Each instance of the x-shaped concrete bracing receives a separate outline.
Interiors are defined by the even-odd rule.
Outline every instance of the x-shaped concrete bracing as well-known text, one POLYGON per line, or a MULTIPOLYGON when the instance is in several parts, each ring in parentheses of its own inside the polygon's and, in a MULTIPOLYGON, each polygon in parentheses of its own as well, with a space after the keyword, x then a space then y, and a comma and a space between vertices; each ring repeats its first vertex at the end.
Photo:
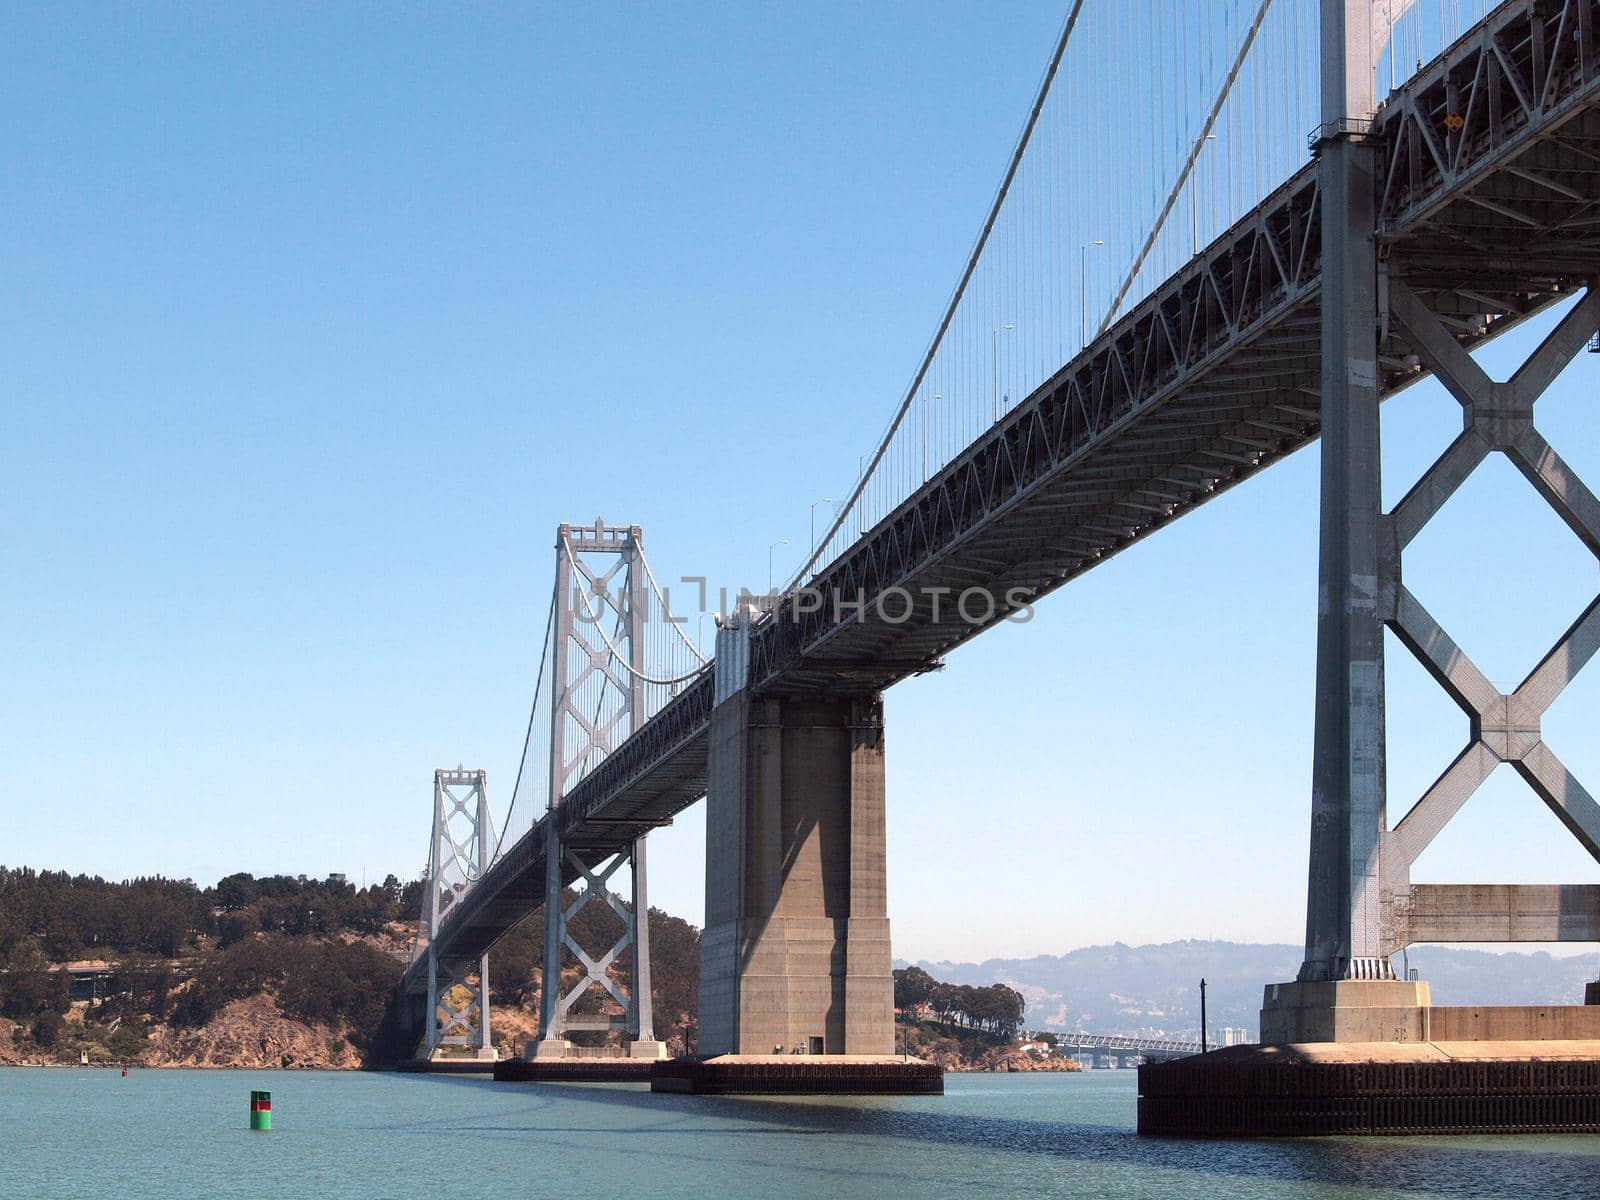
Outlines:
MULTIPOLYGON (((1600 558, 1600 502, 1533 425, 1535 402, 1600 325, 1600 288, 1592 287, 1507 383, 1492 381, 1415 293, 1399 280, 1390 283, 1390 309, 1422 361, 1464 408, 1464 430, 1380 524, 1380 577, 1375 598, 1381 618, 1471 719, 1471 741, 1399 823, 1384 835, 1384 874, 1393 890, 1407 889, 1411 864, 1497 766, 1509 762, 1590 853, 1600 860, 1600 807, 1543 740, 1541 722, 1546 710, 1600 646, 1600 596, 1593 600, 1513 693, 1499 692, 1402 583, 1401 560, 1404 549, 1491 452, 1504 453, 1596 558, 1600 558)), ((1409 939, 1395 927, 1395 950, 1409 939)))
POLYGON ((584 973, 576 985, 561 997, 560 1012, 568 1028, 583 1028, 582 1024, 566 1017, 573 1004, 593 986, 601 986, 624 1009, 625 1017, 621 1023, 605 1020, 603 1027, 628 1030, 637 1027, 633 1018, 633 1001, 607 973, 610 966, 634 943, 634 915, 608 887, 609 879, 630 856, 628 849, 617 852, 598 872, 569 851, 565 852, 567 861, 581 876, 585 885, 573 903, 561 913, 560 935, 562 943, 580 963, 584 973), (623 922, 623 932, 604 955, 597 960, 590 956, 568 932, 570 923, 589 902, 596 898, 603 899, 623 922))

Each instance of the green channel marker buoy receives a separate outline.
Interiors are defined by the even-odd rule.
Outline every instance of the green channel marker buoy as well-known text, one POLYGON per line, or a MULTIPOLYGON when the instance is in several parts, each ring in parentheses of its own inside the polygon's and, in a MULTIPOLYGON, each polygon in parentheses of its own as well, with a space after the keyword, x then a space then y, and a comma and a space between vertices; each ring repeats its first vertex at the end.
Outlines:
POLYGON ((250 1118, 250 1128, 254 1131, 270 1131, 272 1126, 271 1095, 270 1091, 251 1091, 250 1118))

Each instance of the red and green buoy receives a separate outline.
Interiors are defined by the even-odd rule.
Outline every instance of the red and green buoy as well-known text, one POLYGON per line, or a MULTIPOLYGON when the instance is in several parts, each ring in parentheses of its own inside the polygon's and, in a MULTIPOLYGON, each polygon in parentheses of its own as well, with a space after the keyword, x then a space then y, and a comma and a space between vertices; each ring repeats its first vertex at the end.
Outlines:
POLYGON ((270 1131, 272 1126, 271 1095, 270 1091, 259 1091, 253 1090, 251 1094, 250 1113, 250 1128, 254 1131, 270 1131))

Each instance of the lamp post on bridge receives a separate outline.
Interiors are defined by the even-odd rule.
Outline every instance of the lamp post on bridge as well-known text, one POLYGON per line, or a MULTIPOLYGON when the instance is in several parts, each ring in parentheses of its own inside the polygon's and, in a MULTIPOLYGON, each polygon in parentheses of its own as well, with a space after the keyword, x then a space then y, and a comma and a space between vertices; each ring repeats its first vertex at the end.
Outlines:
POLYGON ((789 538, 784 538, 772 543, 769 547, 769 571, 768 594, 769 598, 773 593, 774 589, 774 551, 779 546, 789 544, 789 538))
POLYGON ((817 548, 815 529, 815 509, 820 504, 825 504, 834 509, 834 500, 826 497, 812 503, 809 507, 810 533, 809 544, 809 553, 814 554, 817 548))

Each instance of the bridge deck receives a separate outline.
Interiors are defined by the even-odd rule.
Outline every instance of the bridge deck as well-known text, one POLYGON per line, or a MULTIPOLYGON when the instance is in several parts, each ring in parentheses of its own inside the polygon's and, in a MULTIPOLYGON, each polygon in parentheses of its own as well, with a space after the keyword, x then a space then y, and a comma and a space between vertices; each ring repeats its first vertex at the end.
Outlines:
MULTIPOLYGON (((1308 164, 986 433, 824 571, 815 583, 823 604, 788 597, 752 639, 751 683, 763 692, 876 691, 919 672, 1006 615, 968 623, 946 602, 935 620, 930 589, 1046 594, 1305 445, 1320 433, 1319 237, 1316 168, 1308 164), (910 618, 884 621, 871 603, 894 587, 911 593, 910 618), (868 599, 866 613, 831 604, 831 597, 868 599)), ((1600 0, 1543 0, 1503 5, 1387 99, 1368 134, 1379 146, 1378 238, 1387 273, 1404 278, 1470 347, 1497 335, 1600 275, 1600 78, 1591 44, 1558 35, 1561 29, 1600 30, 1600 0)), ((565 843, 594 858, 693 804, 704 792, 712 684, 708 672, 638 731, 567 796, 558 816, 565 843)), ((543 819, 496 863, 440 930, 453 955, 475 956, 543 901, 543 819)), ((1410 347, 1391 331, 1381 345, 1380 382, 1386 396, 1420 379, 1410 347)))

